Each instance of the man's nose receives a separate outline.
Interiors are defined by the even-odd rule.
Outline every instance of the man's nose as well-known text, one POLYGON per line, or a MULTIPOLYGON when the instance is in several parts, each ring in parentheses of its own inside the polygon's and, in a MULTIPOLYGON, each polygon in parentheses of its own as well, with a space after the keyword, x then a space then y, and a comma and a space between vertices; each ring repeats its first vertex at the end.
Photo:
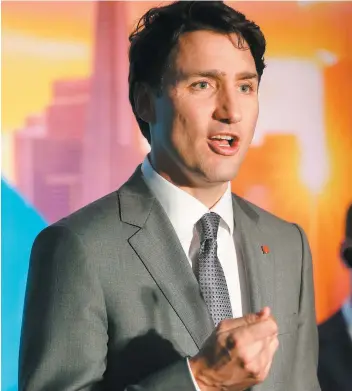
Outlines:
POLYGON ((218 95, 218 98, 215 112, 214 113, 214 119, 227 124, 233 124, 242 121, 242 115, 239 98, 236 93, 236 91, 224 90, 218 95))

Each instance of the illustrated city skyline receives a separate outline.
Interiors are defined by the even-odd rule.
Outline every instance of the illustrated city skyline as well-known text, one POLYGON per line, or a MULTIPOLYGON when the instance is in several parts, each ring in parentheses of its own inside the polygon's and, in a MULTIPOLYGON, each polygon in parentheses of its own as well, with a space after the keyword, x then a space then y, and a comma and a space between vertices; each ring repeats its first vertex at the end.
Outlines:
MULTIPOLYGON (((90 78, 82 79, 57 80, 52 87, 52 100, 40 115, 28 116, 23 128, 15 131, 14 156, 16 186, 23 196, 34 205, 50 224, 68 215, 81 207, 115 190, 125 182, 148 152, 148 147, 138 128, 128 101, 128 47, 127 30, 124 3, 102 2, 97 9, 93 63, 93 70, 90 78)), ((278 200, 285 196, 286 189, 283 179, 297 189, 304 191, 298 172, 301 147, 296 136, 284 131, 266 132, 260 144, 251 147, 238 177, 232 187, 238 194, 271 211, 282 215, 278 200)), ((270 121, 261 127, 270 127, 270 121)), ((274 125, 280 129, 280 123, 274 125)))

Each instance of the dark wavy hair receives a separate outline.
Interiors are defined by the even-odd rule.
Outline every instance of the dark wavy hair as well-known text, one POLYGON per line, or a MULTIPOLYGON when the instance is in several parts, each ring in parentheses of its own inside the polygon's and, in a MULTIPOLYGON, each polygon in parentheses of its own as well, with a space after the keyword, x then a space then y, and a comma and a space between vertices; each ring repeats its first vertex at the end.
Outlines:
POLYGON ((201 30, 209 30, 225 34, 236 33, 238 37, 238 48, 244 49, 244 43, 247 43, 255 62, 257 72, 260 80, 265 67, 264 56, 266 45, 264 36, 259 27, 253 22, 249 20, 241 13, 226 5, 221 1, 178 1, 168 5, 151 9, 142 16, 133 32, 129 36, 130 43, 129 58, 129 99, 134 113, 142 133, 149 143, 151 139, 149 125, 138 116, 135 109, 134 95, 135 87, 140 83, 144 83, 157 93, 160 93, 162 77, 169 60, 170 53, 177 43, 179 38, 183 33, 201 30))

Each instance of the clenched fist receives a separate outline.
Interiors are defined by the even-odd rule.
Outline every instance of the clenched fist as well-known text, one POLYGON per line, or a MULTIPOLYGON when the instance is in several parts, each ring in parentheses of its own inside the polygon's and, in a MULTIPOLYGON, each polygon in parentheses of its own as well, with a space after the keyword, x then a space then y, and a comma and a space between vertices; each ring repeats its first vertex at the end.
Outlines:
POLYGON ((241 318, 222 320, 211 335, 205 342, 198 354, 189 360, 191 371, 201 391, 214 391, 218 390, 235 391, 241 391, 264 381, 270 369, 274 355, 278 347, 278 327, 270 312, 270 308, 266 307, 257 314, 248 314, 241 318))

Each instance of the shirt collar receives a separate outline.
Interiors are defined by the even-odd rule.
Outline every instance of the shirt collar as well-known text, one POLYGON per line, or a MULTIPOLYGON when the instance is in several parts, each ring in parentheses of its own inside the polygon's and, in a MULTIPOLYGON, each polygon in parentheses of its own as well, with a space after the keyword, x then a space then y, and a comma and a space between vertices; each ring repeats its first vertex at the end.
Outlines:
MULTIPOLYGON (((198 200, 188 193, 182 190, 158 174, 151 165, 148 156, 144 159, 141 169, 147 185, 155 195, 165 211, 171 222, 179 238, 192 236, 194 227, 197 222, 205 213, 209 212, 208 208, 198 200)), ((232 236, 234 227, 233 210, 231 189, 231 185, 229 181, 227 189, 223 196, 211 210, 221 216, 220 226, 224 221, 226 227, 232 236)))

